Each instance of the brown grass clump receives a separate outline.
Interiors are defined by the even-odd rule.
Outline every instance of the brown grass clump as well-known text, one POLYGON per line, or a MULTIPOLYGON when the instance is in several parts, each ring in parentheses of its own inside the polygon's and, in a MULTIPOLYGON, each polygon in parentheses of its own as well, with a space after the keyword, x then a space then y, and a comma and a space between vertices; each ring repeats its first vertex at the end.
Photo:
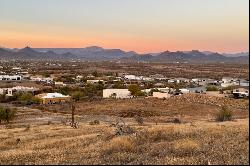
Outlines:
POLYGON ((100 123, 100 121, 99 120, 95 120, 90 122, 89 121, 89 125, 99 125, 100 123))
POLYGON ((200 150, 200 146, 198 142, 194 140, 186 138, 187 139, 181 139, 174 142, 174 153, 177 155, 184 156, 188 156, 198 152, 200 150))
POLYGON ((216 121, 222 122, 225 121, 229 121, 233 119, 233 112, 232 111, 227 108, 229 107, 223 106, 220 111, 216 114, 216 121))
POLYGON ((111 140, 105 148, 104 152, 106 153, 104 154, 111 154, 119 152, 131 152, 135 151, 135 146, 134 142, 132 138, 128 136, 119 136, 121 137, 116 137, 111 140))

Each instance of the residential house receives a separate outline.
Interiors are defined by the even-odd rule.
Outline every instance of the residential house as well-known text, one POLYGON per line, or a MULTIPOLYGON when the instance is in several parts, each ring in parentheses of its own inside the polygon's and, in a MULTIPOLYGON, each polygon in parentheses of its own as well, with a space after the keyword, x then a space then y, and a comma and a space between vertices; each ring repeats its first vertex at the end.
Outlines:
POLYGON ((49 77, 36 76, 32 76, 30 77, 31 81, 45 82, 49 83, 53 82, 53 78, 49 77))
POLYGON ((93 78, 95 77, 91 74, 88 74, 87 77, 88 79, 93 78))
POLYGON ((149 77, 144 77, 143 75, 142 80, 144 81, 148 81, 149 82, 154 81, 154 79, 149 77))
POLYGON ((244 79, 240 79, 238 80, 239 82, 239 86, 245 87, 249 87, 249 81, 248 81, 244 79))
POLYGON ((189 79, 185 78, 172 78, 174 79, 170 79, 169 78, 168 83, 186 83, 190 81, 189 79))
POLYGON ((231 77, 223 77, 222 79, 222 83, 231 83, 235 81, 235 79, 231 77))
POLYGON ((216 80, 208 78, 197 78, 199 79, 195 78, 197 79, 192 79, 193 82, 199 85, 203 86, 212 85, 216 85, 216 86, 220 84, 218 80, 216 80))
POLYGON ((127 75, 125 75, 124 78, 128 80, 142 80, 143 78, 143 76, 127 75))
POLYGON ((233 92, 234 97, 239 98, 249 97, 249 89, 247 88, 236 88, 238 89, 234 89, 233 92))
POLYGON ((190 93, 190 90, 186 88, 183 88, 179 89, 182 94, 190 93))
POLYGON ((206 88, 203 86, 199 86, 201 87, 187 88, 185 89, 189 90, 190 93, 205 93, 206 92, 206 88))
POLYGON ((86 83, 92 84, 96 84, 101 83, 106 84, 107 82, 108 81, 100 80, 87 80, 86 83))
POLYGON ((165 84, 158 82, 159 83, 155 83, 154 86, 157 87, 164 87, 165 85, 165 84))
POLYGON ((131 98, 132 96, 131 97, 131 92, 127 89, 104 89, 103 92, 103 98, 131 98))
POLYGON ((21 81, 22 80, 22 76, 20 75, 0 75, 0 81, 21 81))
POLYGON ((40 94, 35 97, 37 97, 41 99, 43 105, 44 104, 51 104, 62 103, 69 102, 71 98, 69 95, 65 95, 58 93, 42 93, 44 94, 40 94))
POLYGON ((76 78, 77 81, 79 81, 84 78, 82 75, 77 75, 76 78))
POLYGON ((161 92, 168 93, 170 92, 171 88, 166 87, 164 88, 155 88, 157 89, 161 92))
POLYGON ((1 94, 6 94, 6 96, 13 96, 14 93, 20 92, 24 93, 25 92, 29 92, 33 94, 36 94, 34 93, 40 89, 33 87, 15 86, 17 87, 7 88, 3 88, 0 90, 0 94, 3 93, 1 94))
POLYGON ((66 84, 62 82, 54 82, 55 86, 66 86, 66 84))

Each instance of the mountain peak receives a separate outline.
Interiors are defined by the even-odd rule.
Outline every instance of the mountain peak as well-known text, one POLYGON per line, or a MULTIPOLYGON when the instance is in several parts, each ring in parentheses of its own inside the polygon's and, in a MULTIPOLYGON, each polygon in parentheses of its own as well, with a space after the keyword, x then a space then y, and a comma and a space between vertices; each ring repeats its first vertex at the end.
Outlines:
POLYGON ((91 51, 102 51, 104 49, 102 47, 96 46, 88 46, 90 47, 86 47, 85 49, 91 51))
POLYGON ((35 52, 31 47, 27 46, 25 47, 24 48, 19 50, 19 52, 27 52, 27 51, 31 52, 35 52))

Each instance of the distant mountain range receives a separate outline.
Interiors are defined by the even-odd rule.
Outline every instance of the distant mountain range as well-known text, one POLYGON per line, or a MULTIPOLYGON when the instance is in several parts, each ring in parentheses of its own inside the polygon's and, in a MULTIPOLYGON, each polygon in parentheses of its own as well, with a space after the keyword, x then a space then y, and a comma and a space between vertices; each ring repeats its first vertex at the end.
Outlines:
POLYGON ((247 55, 242 56, 230 57, 217 53, 212 53, 212 52, 208 54, 197 50, 192 50, 194 51, 184 51, 186 52, 178 51, 174 52, 166 51, 161 53, 157 55, 148 54, 140 55, 135 55, 131 57, 127 57, 122 59, 129 62, 132 61, 136 61, 155 62, 167 62, 174 63, 172 62, 181 63, 249 63, 249 54, 247 55))
POLYGON ((95 46, 83 48, 34 48, 26 47, 22 49, 18 49, 0 48, 0 59, 5 59, 7 60, 11 59, 26 60, 42 60, 46 60, 50 59, 53 60, 67 60, 71 59, 92 60, 118 60, 126 62, 142 61, 145 62, 162 62, 171 63, 175 62, 186 63, 249 63, 249 52, 246 52, 234 54, 224 54, 226 53, 221 54, 214 52, 206 51, 202 52, 197 50, 187 51, 179 51, 173 52, 167 51, 158 53, 140 54, 133 51, 127 52, 120 49, 105 49, 101 47, 95 46))

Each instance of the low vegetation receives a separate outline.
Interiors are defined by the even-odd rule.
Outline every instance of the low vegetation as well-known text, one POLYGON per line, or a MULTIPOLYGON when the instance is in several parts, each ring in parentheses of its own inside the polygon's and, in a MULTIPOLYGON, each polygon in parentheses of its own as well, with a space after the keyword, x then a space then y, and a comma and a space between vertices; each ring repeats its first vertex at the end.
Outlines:
POLYGON ((215 86, 209 85, 211 86, 207 86, 206 89, 208 91, 218 91, 218 88, 215 86))
POLYGON ((97 126, 81 123, 79 128, 73 129, 69 126, 55 124, 38 126, 34 125, 28 130, 25 128, 19 128, 5 129, 0 129, 0 146, 2 150, 0 154, 0 163, 3 164, 135 164, 139 165, 154 164, 172 164, 176 165, 183 164, 207 165, 208 164, 228 165, 240 164, 247 165, 249 161, 248 152, 248 127, 246 121, 241 121, 236 123, 232 122, 224 122, 224 126, 218 126, 216 122, 200 123, 198 127, 193 127, 189 125, 175 125, 175 124, 151 126, 150 125, 142 126, 133 125, 133 129, 136 134, 116 136, 114 132, 114 127, 110 127, 104 123, 97 126))
POLYGON ((3 120, 4 122, 8 123, 12 120, 14 119, 16 112, 16 111, 17 110, 6 107, 1 107, 0 105, 0 125, 3 120))
POLYGON ((233 114, 231 110, 226 106, 222 106, 221 110, 216 114, 216 120, 220 122, 227 121, 229 121, 233 119, 233 114))

